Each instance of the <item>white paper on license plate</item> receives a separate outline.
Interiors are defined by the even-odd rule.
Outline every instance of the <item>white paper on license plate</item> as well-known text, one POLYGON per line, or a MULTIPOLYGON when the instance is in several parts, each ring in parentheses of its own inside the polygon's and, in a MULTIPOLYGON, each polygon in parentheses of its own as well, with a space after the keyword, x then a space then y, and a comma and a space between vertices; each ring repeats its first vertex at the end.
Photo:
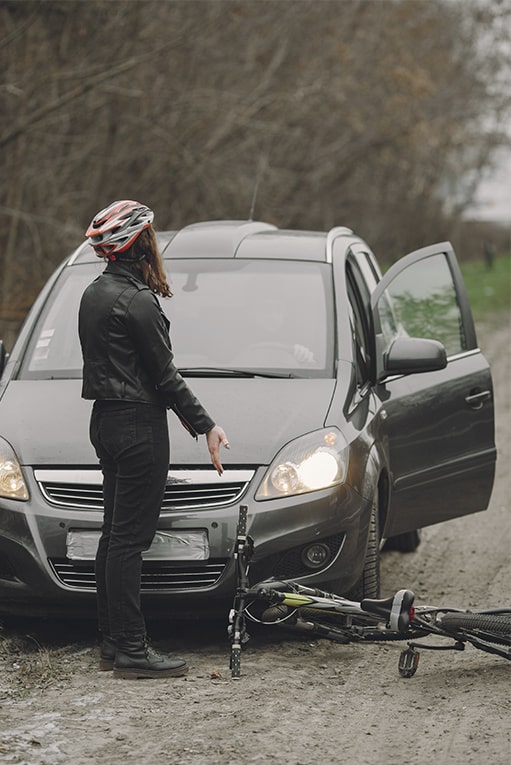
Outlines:
MULTIPOLYGON (((205 560, 209 558, 209 545, 206 530, 177 531, 157 531, 150 548, 142 553, 142 557, 146 560, 205 560)), ((72 560, 94 560, 101 532, 92 530, 70 530, 67 534, 67 557, 72 560)))

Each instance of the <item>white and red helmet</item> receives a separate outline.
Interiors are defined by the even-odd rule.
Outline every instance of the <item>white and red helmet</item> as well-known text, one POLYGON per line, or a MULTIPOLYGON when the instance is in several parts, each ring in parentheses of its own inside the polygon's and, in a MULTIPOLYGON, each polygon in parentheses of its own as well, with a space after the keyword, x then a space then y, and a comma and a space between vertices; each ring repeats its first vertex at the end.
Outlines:
POLYGON ((98 257, 105 257, 115 259, 115 253, 121 253, 129 249, 141 232, 152 224, 154 217, 153 211, 149 208, 134 200, 120 200, 113 203, 96 214, 89 226, 85 234, 98 257))

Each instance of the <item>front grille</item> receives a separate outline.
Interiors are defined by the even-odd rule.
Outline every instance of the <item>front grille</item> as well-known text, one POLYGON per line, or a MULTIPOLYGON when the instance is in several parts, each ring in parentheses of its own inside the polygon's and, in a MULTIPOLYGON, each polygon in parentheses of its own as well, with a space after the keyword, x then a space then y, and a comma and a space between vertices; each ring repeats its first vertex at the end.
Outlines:
POLYGON ((103 510, 103 501, 102 488, 101 484, 97 486, 89 485, 44 482, 39 484, 43 494, 48 501, 60 505, 76 508, 92 509, 103 510))
MULTIPOLYGON (((200 589, 214 586, 222 576, 227 560, 211 560, 202 565, 194 564, 177 565, 173 563, 155 562, 144 562, 142 567, 141 592, 167 591, 187 589, 192 590, 200 589)), ((66 559, 48 559, 53 571, 61 583, 71 587, 90 590, 95 590, 96 586, 93 562, 77 564, 66 559)))
MULTIPOLYGON (((254 473, 253 470, 233 470, 225 470, 221 480, 213 470, 174 470, 169 472, 162 505, 162 511, 197 509, 223 506, 238 502, 245 492, 254 473)), ((35 476, 44 497, 51 504, 76 510, 103 510, 102 477, 100 471, 58 470, 50 470, 36 469, 35 476)))

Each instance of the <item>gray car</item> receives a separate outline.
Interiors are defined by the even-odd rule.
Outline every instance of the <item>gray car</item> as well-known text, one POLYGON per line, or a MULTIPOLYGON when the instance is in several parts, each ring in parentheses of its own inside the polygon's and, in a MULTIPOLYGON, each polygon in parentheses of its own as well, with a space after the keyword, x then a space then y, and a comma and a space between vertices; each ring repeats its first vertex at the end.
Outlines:
MULTIPOLYGON (((430 246, 402 258, 383 277, 369 246, 345 227, 319 232, 281 230, 260 222, 225 221, 196 224, 158 236, 174 296, 161 302, 170 319, 176 363, 198 397, 229 435, 232 450, 223 453, 225 473, 219 478, 211 466, 204 440, 194 441, 170 412, 171 462, 158 532, 144 559, 141 590, 147 615, 217 613, 233 599, 234 581, 233 548, 240 502, 249 506, 249 532, 256 542, 250 580, 290 578, 354 597, 378 595, 380 546, 388 539, 402 549, 414 549, 422 527, 487 508, 493 482, 495 462, 493 389, 489 367, 479 348, 458 264, 449 242, 430 246)), ((102 517, 101 474, 87 434, 91 403, 81 399, 81 358, 76 317, 82 291, 105 267, 85 242, 57 269, 34 304, 10 356, 0 353, 0 611, 93 615, 95 606, 94 558, 102 517)))

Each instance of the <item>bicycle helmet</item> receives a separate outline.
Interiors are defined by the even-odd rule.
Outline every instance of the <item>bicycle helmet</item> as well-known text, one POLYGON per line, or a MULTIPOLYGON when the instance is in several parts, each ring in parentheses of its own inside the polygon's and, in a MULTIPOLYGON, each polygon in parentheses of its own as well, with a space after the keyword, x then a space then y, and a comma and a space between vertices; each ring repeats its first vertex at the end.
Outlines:
POLYGON ((98 257, 105 257, 111 260, 117 260, 115 253, 122 253, 129 249, 142 231, 150 226, 154 218, 154 214, 151 209, 134 200, 121 200, 113 203, 95 215, 85 234, 98 257))

